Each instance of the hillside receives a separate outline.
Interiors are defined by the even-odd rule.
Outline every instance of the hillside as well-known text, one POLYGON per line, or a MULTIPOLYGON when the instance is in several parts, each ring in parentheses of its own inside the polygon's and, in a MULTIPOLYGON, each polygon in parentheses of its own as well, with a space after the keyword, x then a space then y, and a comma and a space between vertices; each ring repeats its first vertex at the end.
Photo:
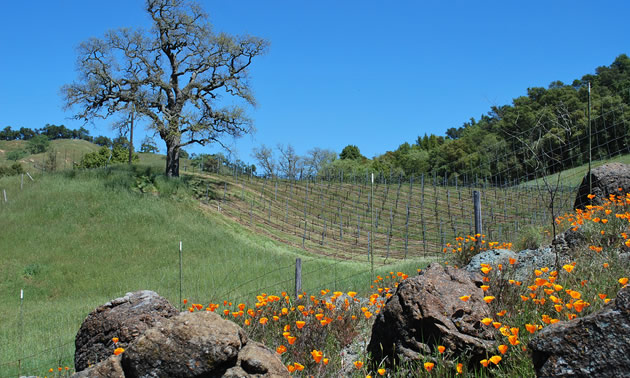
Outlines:
MULTIPOLYGON (((296 256, 302 258, 303 289, 312 292, 323 288, 340 289, 363 286, 370 281, 370 265, 363 261, 341 261, 316 255, 279 243, 268 237, 252 232, 217 213, 199 205, 191 196, 183 179, 167 181, 155 170, 143 165, 132 168, 123 165, 111 168, 40 175, 34 175, 35 181, 26 180, 21 191, 19 177, 1 177, 0 187, 8 193, 8 202, 0 202, 0 245, 7 246, 0 249, 0 333, 0 376, 17 375, 17 359, 29 356, 21 361, 21 373, 41 374, 51 366, 72 366, 73 338, 84 316, 97 306, 126 292, 141 289, 155 290, 173 303, 179 303, 179 242, 183 241, 183 297, 204 303, 215 300, 245 300, 264 290, 268 292, 292 291, 296 256), (149 178, 153 178, 150 191, 143 195, 138 188, 149 178), (24 303, 20 305, 20 292, 24 289, 24 303)), ((403 265, 415 270, 417 262, 407 261, 403 265)))

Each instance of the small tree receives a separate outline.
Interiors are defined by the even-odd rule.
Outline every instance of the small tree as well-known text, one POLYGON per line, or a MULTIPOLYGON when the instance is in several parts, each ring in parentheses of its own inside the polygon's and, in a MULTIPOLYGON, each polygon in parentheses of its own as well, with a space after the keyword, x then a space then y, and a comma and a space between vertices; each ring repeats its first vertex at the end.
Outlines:
POLYGON ((243 108, 237 105, 223 106, 219 101, 222 92, 255 106, 255 100, 248 82, 248 69, 254 58, 264 53, 268 45, 264 39, 248 36, 240 37, 214 33, 205 13, 198 4, 182 0, 146 0, 146 10, 153 23, 151 31, 124 29, 107 32, 104 38, 92 38, 80 45, 78 61, 79 81, 61 88, 67 107, 79 106, 79 111, 74 118, 87 121, 96 118, 106 118, 132 106, 137 113, 148 118, 151 126, 167 144, 166 176, 179 176, 179 154, 181 148, 194 143, 204 145, 215 142, 225 147, 221 140, 225 136, 238 137, 253 131, 252 122, 246 116, 243 108))
POLYGON ((273 177, 276 169, 276 163, 274 158, 272 149, 268 147, 263 144, 262 146, 253 148, 252 157, 254 157, 260 166, 263 170, 263 174, 268 177, 273 177))
POLYGON ((157 153, 159 150, 153 138, 151 138, 147 136, 143 140, 141 145, 140 152, 147 153, 157 153))
POLYGON ((302 167, 302 158, 296 154, 294 148, 290 144, 285 147, 281 144, 277 144, 277 148, 280 154, 279 163, 279 170, 283 175, 285 177, 289 179, 296 179, 302 167))
POLYGON ((340 159, 344 160, 348 159, 353 160, 355 160, 363 158, 358 147, 355 145, 347 145, 342 151, 339 156, 340 156, 340 159))

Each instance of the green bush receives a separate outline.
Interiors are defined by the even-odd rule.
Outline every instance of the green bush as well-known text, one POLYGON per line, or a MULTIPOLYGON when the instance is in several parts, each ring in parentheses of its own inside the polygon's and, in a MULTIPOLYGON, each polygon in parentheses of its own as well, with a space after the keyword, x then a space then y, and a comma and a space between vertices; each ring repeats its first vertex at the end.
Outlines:
POLYGON ((44 135, 37 135, 28 141, 27 150, 32 154, 34 154, 46 152, 50 144, 48 137, 44 135))
MULTIPOLYGON (((82 168, 94 168, 103 167, 112 164, 123 163, 128 162, 128 150, 118 145, 111 149, 102 146, 98 151, 86 154, 83 158, 79 167, 82 168)), ((132 161, 138 161, 139 159, 138 154, 133 154, 132 161)))
POLYGON ((21 174, 25 172, 21 164, 17 162, 16 162, 9 166, 0 166, 0 177, 7 176, 11 176, 21 174))
POLYGON ((529 226, 519 231, 519 235, 517 240, 515 244, 516 250, 520 250, 529 249, 531 250, 539 248, 543 243, 543 232, 540 227, 529 226))
POLYGON ((7 160, 16 161, 24 157, 28 154, 25 150, 14 150, 7 153, 7 160))

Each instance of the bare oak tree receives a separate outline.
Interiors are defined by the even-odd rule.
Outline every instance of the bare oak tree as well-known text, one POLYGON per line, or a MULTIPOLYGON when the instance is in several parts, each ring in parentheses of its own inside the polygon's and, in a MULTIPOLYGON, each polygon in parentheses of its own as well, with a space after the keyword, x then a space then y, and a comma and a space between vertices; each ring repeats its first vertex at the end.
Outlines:
POLYGON ((87 121, 96 118, 106 118, 132 105, 137 113, 146 117, 151 121, 150 125, 165 142, 167 151, 166 176, 179 176, 179 152, 182 147, 195 143, 202 145, 217 143, 226 148, 221 139, 226 136, 238 137, 253 131, 252 121, 245 115, 244 108, 238 105, 221 105, 221 95, 225 94, 255 106, 255 100, 248 82, 248 69, 253 59, 266 51, 269 42, 253 36, 235 36, 214 33, 205 13, 198 4, 183 0, 147 0, 146 9, 153 23, 151 30, 133 30, 125 28, 107 32, 103 38, 91 38, 80 45, 77 63, 79 81, 62 87, 66 108, 79 107, 75 118, 87 121))
POLYGON ((252 153, 252 157, 254 157, 260 166, 263 170, 263 174, 268 177, 273 177, 275 173, 276 169, 276 163, 273 156, 273 152, 271 148, 264 145, 254 148, 252 153))
POLYGON ((277 144, 277 148, 280 154, 278 161, 279 171, 285 178, 292 179, 297 179, 301 169, 302 169, 302 158, 298 155, 296 153, 294 149, 290 144, 285 147, 281 144, 277 144))

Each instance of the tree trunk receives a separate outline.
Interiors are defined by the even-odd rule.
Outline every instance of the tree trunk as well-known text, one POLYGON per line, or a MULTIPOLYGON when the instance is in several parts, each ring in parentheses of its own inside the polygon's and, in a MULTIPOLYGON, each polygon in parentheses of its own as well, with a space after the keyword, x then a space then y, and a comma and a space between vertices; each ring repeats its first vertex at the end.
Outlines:
POLYGON ((166 167, 166 177, 179 177, 179 163, 180 141, 180 137, 175 138, 165 140, 167 148, 166 167))

